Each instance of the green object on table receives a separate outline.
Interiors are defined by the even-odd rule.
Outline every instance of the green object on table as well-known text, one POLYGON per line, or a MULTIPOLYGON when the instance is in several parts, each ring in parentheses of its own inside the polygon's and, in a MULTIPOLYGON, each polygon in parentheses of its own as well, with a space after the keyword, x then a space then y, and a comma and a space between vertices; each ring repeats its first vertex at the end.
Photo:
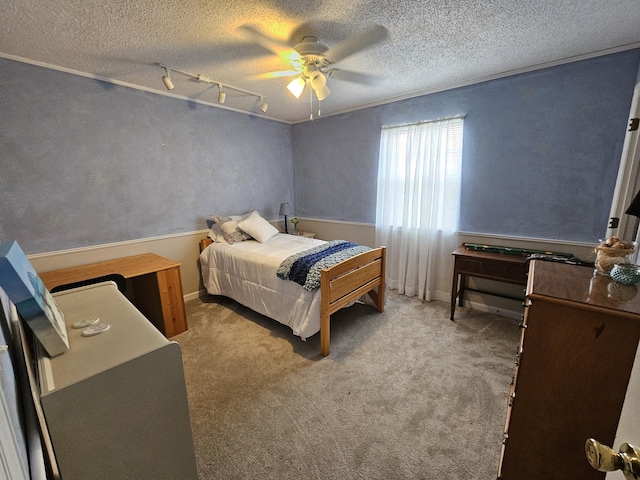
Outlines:
POLYGON ((528 256, 532 254, 543 254, 567 257, 573 257, 573 255, 569 253, 555 252, 542 250, 528 249, 510 247, 469 243, 465 243, 465 248, 472 251, 481 251, 493 253, 499 253, 517 256, 528 256))

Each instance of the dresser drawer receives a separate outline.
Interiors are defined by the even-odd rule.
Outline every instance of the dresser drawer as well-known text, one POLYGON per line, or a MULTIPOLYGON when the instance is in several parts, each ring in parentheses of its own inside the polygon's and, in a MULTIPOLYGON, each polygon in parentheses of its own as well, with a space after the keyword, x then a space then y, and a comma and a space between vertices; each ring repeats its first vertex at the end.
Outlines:
POLYGON ((482 267, 483 263, 481 261, 467 258, 458 258, 458 267, 460 272, 466 274, 478 274, 482 273, 482 267))

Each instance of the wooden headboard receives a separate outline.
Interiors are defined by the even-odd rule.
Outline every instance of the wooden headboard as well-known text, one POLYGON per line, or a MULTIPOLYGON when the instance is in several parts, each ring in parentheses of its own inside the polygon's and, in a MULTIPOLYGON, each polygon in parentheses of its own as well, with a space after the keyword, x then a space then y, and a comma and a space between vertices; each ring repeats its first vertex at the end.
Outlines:
POLYGON ((208 246, 212 243, 213 243, 213 240, 207 237, 199 241, 200 252, 201 252, 208 246))

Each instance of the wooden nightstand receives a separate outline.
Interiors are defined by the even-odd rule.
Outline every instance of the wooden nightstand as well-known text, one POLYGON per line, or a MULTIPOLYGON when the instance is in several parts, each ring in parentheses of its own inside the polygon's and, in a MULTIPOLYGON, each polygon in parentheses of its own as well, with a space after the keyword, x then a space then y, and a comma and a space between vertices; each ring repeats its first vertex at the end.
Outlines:
POLYGON ((134 294, 132 303, 168 338, 187 330, 187 324, 180 272, 180 263, 151 253, 139 255, 59 270, 39 273, 46 287, 50 290, 57 286, 74 283, 111 274, 119 274, 132 281, 134 294))

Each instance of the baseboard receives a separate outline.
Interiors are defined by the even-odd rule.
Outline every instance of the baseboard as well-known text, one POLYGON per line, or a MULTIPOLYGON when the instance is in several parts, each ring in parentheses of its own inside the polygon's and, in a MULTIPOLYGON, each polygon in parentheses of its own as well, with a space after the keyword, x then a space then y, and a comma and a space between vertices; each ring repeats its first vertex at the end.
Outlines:
POLYGON ((522 319, 523 311, 517 311, 501 308, 486 304, 477 302, 469 301, 463 302, 463 307, 471 308, 471 309, 488 313, 496 314, 505 317, 513 319, 518 321, 522 319))
POLYGON ((189 293, 184 295, 184 301, 187 302, 191 300, 194 300, 204 296, 208 294, 207 293, 205 289, 201 289, 201 290, 189 293))

